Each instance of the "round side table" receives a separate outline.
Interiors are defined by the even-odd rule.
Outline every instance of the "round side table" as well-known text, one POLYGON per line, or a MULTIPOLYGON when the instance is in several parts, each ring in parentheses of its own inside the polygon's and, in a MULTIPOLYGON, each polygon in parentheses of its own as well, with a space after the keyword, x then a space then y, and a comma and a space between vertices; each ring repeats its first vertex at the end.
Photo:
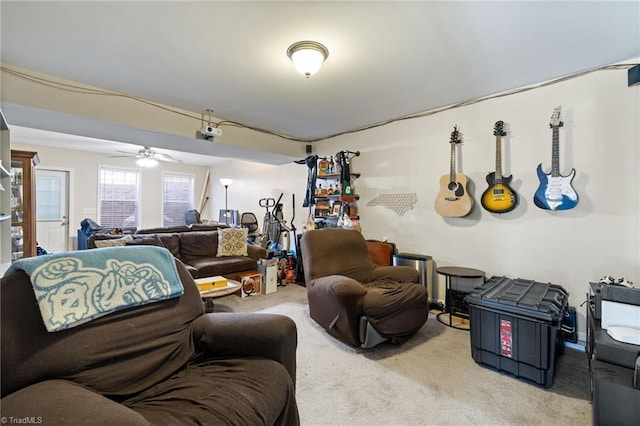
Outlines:
POLYGON ((450 327, 465 330, 469 330, 469 326, 465 324, 454 325, 452 321, 452 316, 464 319, 469 319, 468 314, 455 311, 452 301, 451 292, 452 294, 451 284, 452 278, 470 279, 484 279, 485 275, 483 271, 471 268, 452 266, 447 266, 443 267, 439 267, 435 270, 439 275, 443 275, 445 278, 446 290, 445 311, 439 313, 436 317, 438 321, 450 327), (441 316, 448 314, 449 319, 448 323, 442 320, 441 316))

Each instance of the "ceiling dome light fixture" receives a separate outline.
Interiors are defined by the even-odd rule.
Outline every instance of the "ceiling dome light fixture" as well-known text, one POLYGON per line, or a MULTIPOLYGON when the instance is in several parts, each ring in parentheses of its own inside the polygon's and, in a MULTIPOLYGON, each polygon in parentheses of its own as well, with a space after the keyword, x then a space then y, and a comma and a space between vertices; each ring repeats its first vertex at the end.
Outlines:
POLYGON ((318 72, 322 64, 327 58, 330 55, 328 49, 322 44, 312 41, 301 41, 293 44, 287 49, 287 56, 290 58, 298 72, 308 78, 318 72))

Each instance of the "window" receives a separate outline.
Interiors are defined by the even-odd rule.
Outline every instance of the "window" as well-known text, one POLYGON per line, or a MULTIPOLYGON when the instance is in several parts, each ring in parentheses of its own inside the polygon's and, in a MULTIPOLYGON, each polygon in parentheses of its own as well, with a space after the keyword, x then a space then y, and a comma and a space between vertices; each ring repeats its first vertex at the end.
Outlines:
POLYGON ((44 175, 36 173, 36 221, 59 221, 63 215, 63 207, 61 202, 63 198, 64 188, 62 188, 63 183, 59 177, 49 176, 45 170, 44 175))
POLYGON ((195 176, 192 174, 187 174, 163 172, 162 176, 163 198, 163 226, 185 225, 185 212, 194 208, 194 188, 195 176))
POLYGON ((107 167, 100 167, 99 174, 98 217, 98 222, 102 227, 111 228, 138 227, 138 212, 140 188, 140 172, 137 170, 107 167))

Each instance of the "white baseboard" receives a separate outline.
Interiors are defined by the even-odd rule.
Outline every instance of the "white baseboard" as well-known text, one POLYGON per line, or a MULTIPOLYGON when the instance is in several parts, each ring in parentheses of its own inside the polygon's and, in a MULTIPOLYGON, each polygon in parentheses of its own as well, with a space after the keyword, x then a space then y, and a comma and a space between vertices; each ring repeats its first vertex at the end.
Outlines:
POLYGON ((578 342, 577 343, 565 342, 564 345, 566 347, 584 352, 585 352, 585 342, 583 341, 578 340, 578 342))

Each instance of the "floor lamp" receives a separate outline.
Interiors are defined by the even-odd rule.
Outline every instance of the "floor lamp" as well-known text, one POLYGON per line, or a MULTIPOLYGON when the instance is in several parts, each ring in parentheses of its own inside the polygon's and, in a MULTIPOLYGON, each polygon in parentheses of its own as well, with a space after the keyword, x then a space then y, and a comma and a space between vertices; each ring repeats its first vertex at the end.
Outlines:
POLYGON ((227 199, 228 191, 228 187, 232 184, 233 180, 229 178, 220 178, 220 183, 224 186, 225 190, 225 224, 229 225, 229 217, 230 215, 228 207, 228 197, 227 199))

